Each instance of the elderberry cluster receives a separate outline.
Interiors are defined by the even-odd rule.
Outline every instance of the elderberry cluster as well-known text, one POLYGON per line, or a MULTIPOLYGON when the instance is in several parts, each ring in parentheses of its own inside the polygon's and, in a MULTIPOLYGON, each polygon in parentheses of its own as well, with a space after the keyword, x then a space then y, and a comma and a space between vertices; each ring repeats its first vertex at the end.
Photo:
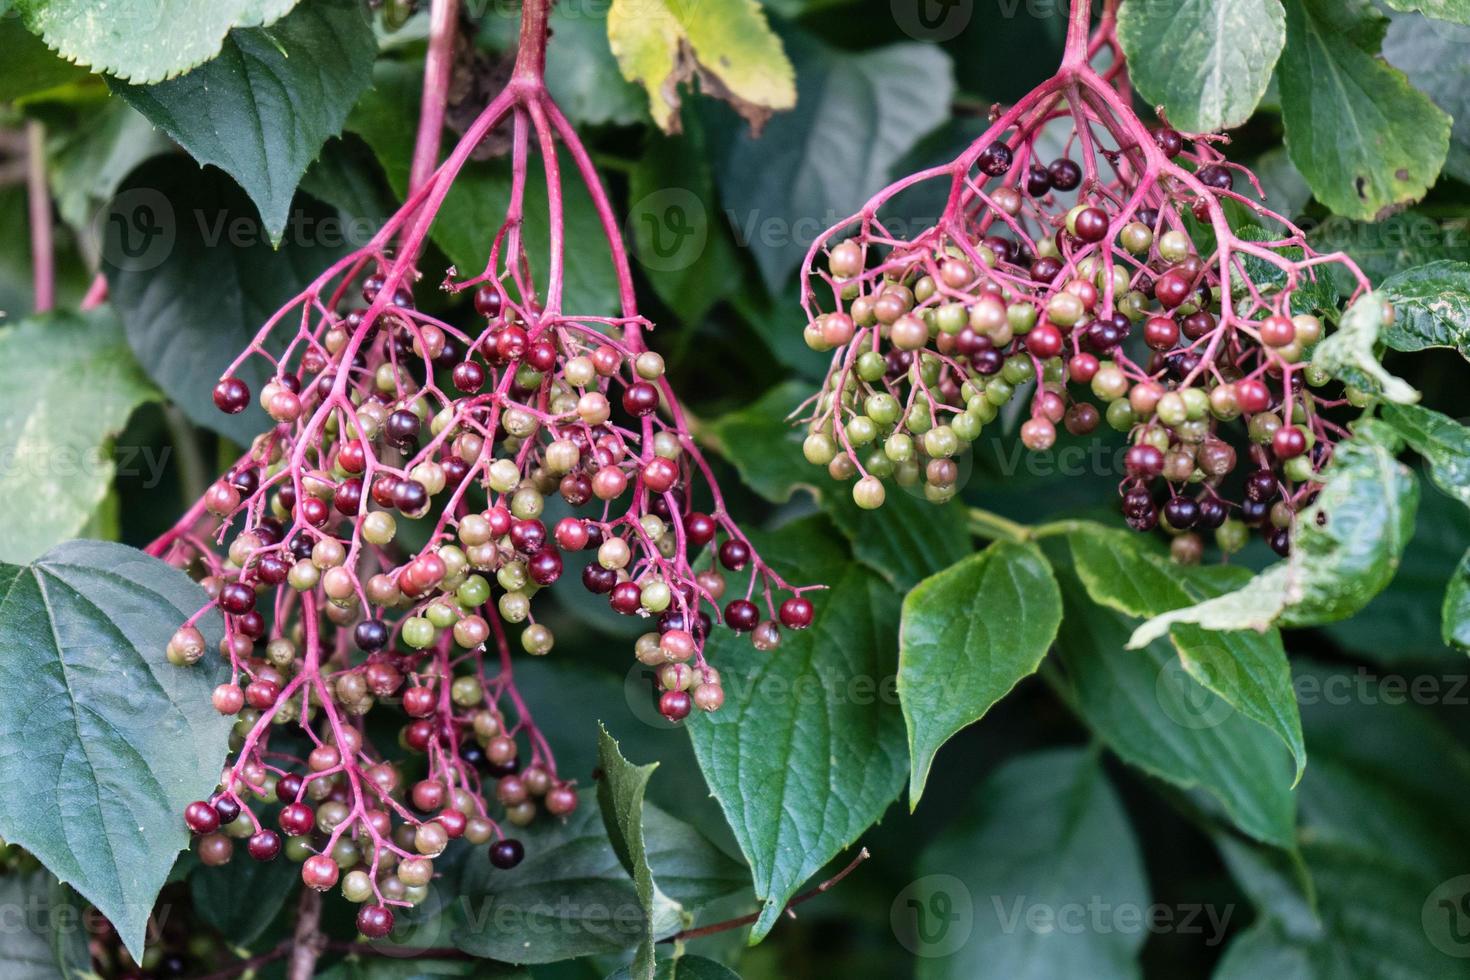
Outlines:
POLYGON ((941 503, 956 495, 963 454, 1014 398, 1028 403, 1018 436, 1030 451, 1048 450, 1060 433, 1086 437, 1104 423, 1129 438, 1121 493, 1125 518, 1136 530, 1167 529, 1179 561, 1199 561, 1206 530, 1228 554, 1245 545, 1249 527, 1258 527, 1275 551, 1288 553, 1292 522, 1320 487, 1317 477, 1342 431, 1323 412, 1361 393, 1323 394, 1330 377, 1309 360, 1325 329, 1320 297, 1335 294, 1320 266, 1331 261, 1366 283, 1346 256, 1317 256, 1289 222, 1233 190, 1244 170, 1225 161, 1205 137, 1185 137, 1168 126, 1146 128, 1111 82, 1075 63, 1015 105, 956 162, 897 182, 815 245, 807 262, 805 340, 814 350, 834 352, 826 381, 806 418, 805 458, 852 485, 853 500, 864 509, 883 505, 888 479, 941 503), (908 241, 888 234, 878 210, 901 190, 932 177, 948 179, 954 188, 941 221, 908 241), (1236 236, 1221 205, 1236 200, 1280 232, 1236 236), (1066 154, 1046 159, 1041 147, 1059 142, 1066 154))

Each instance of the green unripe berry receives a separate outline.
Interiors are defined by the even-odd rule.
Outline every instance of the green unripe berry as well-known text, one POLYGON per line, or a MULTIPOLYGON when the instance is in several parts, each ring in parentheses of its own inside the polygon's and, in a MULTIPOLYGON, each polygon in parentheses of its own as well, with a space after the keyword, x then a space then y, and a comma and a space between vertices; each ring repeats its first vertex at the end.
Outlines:
POLYGON ((426 649, 434 643, 436 631, 432 622, 426 618, 419 616, 413 616, 403 620, 401 635, 405 644, 415 649, 426 649))
POLYGON ((824 466, 828 465, 838 452, 836 441, 824 433, 812 433, 803 441, 803 453, 807 461, 813 465, 824 466))
POLYGON ((895 463, 902 463, 912 460, 914 456, 914 446, 913 439, 905 433, 895 432, 888 437, 884 445, 884 454, 895 463))
POLYGON ((869 418, 880 426, 888 426, 897 421, 901 412, 901 406, 896 398, 886 392, 880 392, 871 395, 865 400, 864 408, 869 418))
POLYGON ((460 605, 468 609, 472 609, 484 604, 490 598, 491 588, 489 582, 481 575, 476 574, 468 577, 456 590, 456 598, 460 605))
POLYGON ((856 372, 863 381, 870 383, 880 380, 886 372, 887 366, 885 358, 875 351, 868 350, 859 356, 856 363, 856 372))
POLYGON ((886 491, 881 481, 871 475, 859 480, 853 487, 852 494, 854 502, 861 508, 867 510, 874 510, 882 506, 886 497, 886 491))
POLYGON ((1019 335, 1027 333, 1035 326, 1038 317, 1036 308, 1031 303, 1011 303, 1007 308, 1007 321, 1013 333, 1019 335))
POLYGON ((1034 375, 1034 369, 1029 356, 1023 353, 1018 353, 1012 355, 1005 360, 1000 374, 1003 379, 1013 385, 1021 384, 1031 379, 1034 375))
POLYGON ((926 453, 933 458, 945 458, 953 455, 959 449, 959 440, 949 425, 938 425, 924 435, 924 444, 926 453))
POLYGON ((1105 412, 1105 418, 1110 427, 1117 431, 1128 432, 1136 422, 1136 415, 1129 401, 1125 398, 1118 398, 1108 403, 1105 412))
POLYGON ((871 442, 876 438, 878 429, 873 419, 866 416, 858 415, 849 420, 845 428, 846 434, 850 443, 855 446, 862 446, 871 442))

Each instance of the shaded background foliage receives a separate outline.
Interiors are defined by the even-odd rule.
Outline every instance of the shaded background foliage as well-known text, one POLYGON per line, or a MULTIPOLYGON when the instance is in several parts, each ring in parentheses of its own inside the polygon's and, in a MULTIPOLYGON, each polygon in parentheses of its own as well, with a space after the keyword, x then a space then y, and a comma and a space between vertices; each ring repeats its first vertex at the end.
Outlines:
MULTIPOLYGON (((879 514, 864 514, 799 459, 799 437, 781 421, 824 364, 801 343, 794 271, 813 235, 895 176, 953 156, 983 129, 990 104, 1014 99, 1050 74, 1061 48, 1063 11, 1048 3, 772 0, 763 7, 795 70, 796 108, 772 115, 757 138, 730 106, 686 93, 675 134, 654 126, 646 93, 623 78, 608 43, 605 4, 564 1, 552 18, 550 89, 585 135, 626 219, 652 339, 720 464, 736 517, 767 530, 761 541, 781 570, 830 584, 815 628, 770 655, 721 639, 713 653, 733 694, 723 712, 675 731, 660 721, 624 654, 629 629, 569 581, 554 587, 557 654, 521 672, 564 770, 592 786, 601 720, 632 763, 661 763, 646 785, 645 831, 668 814, 713 842, 728 880, 694 889, 652 837, 652 880, 708 923, 763 907, 763 944, 745 949, 742 929, 689 945, 747 978, 822 975, 955 977, 1158 976, 1465 976, 1470 804, 1466 664, 1441 636, 1441 599, 1470 543, 1465 506, 1424 479, 1415 534, 1390 585, 1351 621, 1285 633, 1309 764, 1293 786, 1292 734, 1272 731, 1183 673, 1181 637, 1122 650, 1143 611, 1102 601, 1076 538, 1024 546, 1055 568, 1056 642, 974 558, 967 512, 898 496, 879 514), (996 706, 937 751, 922 800, 909 813, 904 721, 895 691, 901 606, 927 594, 944 597, 935 656, 962 643, 942 631, 972 618, 1023 678, 984 696, 996 706), (846 865, 855 840, 873 856, 839 887, 780 919, 781 897, 846 865), (1156 904, 1172 923, 1152 929, 1126 917, 1156 904), (1081 926, 1046 920, 1080 904, 1081 926)), ((366 235, 405 190, 425 43, 422 13, 390 33, 351 0, 305 0, 273 28, 242 26, 223 5, 213 62, 164 64, 105 80, 57 59, 27 28, 76 4, 32 2, 0 21, 0 93, 6 125, 44 124, 57 221, 60 306, 74 307, 100 263, 113 303, 87 322, 15 323, 32 304, 23 187, 9 168, 0 188, 0 361, 9 389, 66 421, 50 451, 108 449, 68 480, 78 494, 43 494, 8 481, 0 560, 22 564, 77 533, 141 546, 167 527, 261 424, 212 411, 204 393, 258 323, 353 237, 366 235), (265 142, 222 139, 199 104, 209 88, 224 108, 260 111, 265 142), (132 239, 159 219, 169 247, 137 252, 132 239)), ((1470 262, 1470 135, 1463 120, 1470 28, 1395 10, 1388 19, 1347 0, 1286 0, 1281 61, 1266 57, 1258 91, 1217 100, 1205 126, 1236 122, 1228 153, 1257 170, 1272 202, 1380 279, 1435 261, 1470 262), (1365 198, 1313 145, 1376 113, 1387 128, 1347 148, 1434 186, 1413 204, 1365 198), (1331 73, 1382 72, 1363 84, 1370 106, 1332 103, 1331 73)), ((1077 517, 1114 525, 1117 437, 1078 457, 1022 457, 1013 421, 977 443, 963 501, 1027 526, 1077 517)), ((192 929, 258 952, 288 936, 296 877, 238 861, 226 873, 197 874, 185 853, 162 897, 192 929)), ((469 168, 425 265, 472 264, 507 200, 509 171, 490 153, 469 168)), ((475 110, 514 43, 514 8, 470 3, 474 26, 459 60, 455 90, 475 110)), ((589 204, 568 199, 568 294, 586 311, 611 307, 615 290, 589 204)), ((1437 409, 1460 417, 1470 366, 1452 349, 1386 358, 1437 409)), ((1205 47, 1151 50, 1142 24, 1139 85, 1161 101, 1205 47)), ((463 963, 370 966, 326 959, 329 976, 467 975, 463 963)), ((627 955, 610 951, 529 970, 536 977, 606 977, 627 955)), ((41 936, 5 934, 0 953, 55 975, 41 936)), ((599 833, 589 799, 572 827, 546 829, 548 850, 599 833)), ((40 872, 0 879, 2 888, 74 903, 40 872)), ((416 945, 459 943, 448 915, 429 910, 416 945)), ((901 202, 915 229, 932 220, 941 201, 917 192, 901 202)), ((1254 32, 1283 5, 1223 3, 1254 32)), ((1187 21, 1210 4, 1153 4, 1187 21)), ((1448 1, 1425 8, 1464 22, 1470 9, 1448 1)), ((485 875, 468 860, 444 889, 485 875)), ((460 945, 493 957, 508 947, 481 940, 460 945)), ((345 939, 353 930, 340 908, 328 925, 345 939)), ((1264 568, 1266 549, 1253 545, 1242 564, 1264 568)))

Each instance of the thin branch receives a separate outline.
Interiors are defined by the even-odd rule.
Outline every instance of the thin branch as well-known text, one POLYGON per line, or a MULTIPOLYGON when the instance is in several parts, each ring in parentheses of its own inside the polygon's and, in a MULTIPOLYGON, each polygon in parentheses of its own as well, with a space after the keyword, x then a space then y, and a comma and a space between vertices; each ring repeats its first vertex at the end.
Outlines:
POLYGON ((34 291, 34 307, 37 314, 53 310, 55 303, 55 271, 51 203, 46 174, 45 131, 40 122, 27 122, 27 179, 34 291))
POLYGON ((317 960, 326 947, 326 938, 319 933, 319 927, 322 903, 321 893, 310 887, 303 887, 299 907, 296 927, 291 945, 291 954, 287 969, 287 980, 310 980, 314 975, 317 960))
MULTIPOLYGON (((858 865, 869 858, 870 854, 866 848, 862 848, 850 863, 833 877, 804 893, 790 900, 785 907, 783 912, 794 917, 793 908, 826 892, 835 886, 856 869, 858 865)), ((666 943, 686 941, 730 930, 754 923, 760 918, 761 913, 757 912, 744 916, 697 928, 682 931, 661 941, 666 943)))
POLYGON ((459 0, 434 0, 431 10, 429 43, 426 57, 420 119, 410 173, 409 186, 410 195, 424 185, 433 173, 438 161, 452 67, 459 10, 459 0))

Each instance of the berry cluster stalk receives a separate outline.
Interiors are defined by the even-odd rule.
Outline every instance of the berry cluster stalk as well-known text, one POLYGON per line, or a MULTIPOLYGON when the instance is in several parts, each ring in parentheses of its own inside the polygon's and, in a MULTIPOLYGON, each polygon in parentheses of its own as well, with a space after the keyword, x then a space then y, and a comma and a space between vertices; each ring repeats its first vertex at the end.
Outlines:
POLYGON ((263 361, 271 376, 257 397, 275 423, 149 552, 201 572, 212 601, 174 635, 169 658, 191 664, 207 653, 198 623, 215 607, 225 614, 222 646, 234 676, 214 694, 219 711, 240 715, 232 760, 214 799, 193 804, 186 815, 206 864, 230 860, 231 836, 247 837, 252 857, 273 860, 283 843, 255 812, 262 803, 281 802, 277 820, 308 885, 323 890, 337 883, 361 908, 358 927, 371 938, 392 929, 392 908, 422 899, 437 856, 454 837, 489 843, 491 863, 510 868, 524 852, 501 825, 570 812, 578 803, 514 682, 510 626, 527 654, 548 654, 555 637, 530 611, 535 592, 561 578, 565 553, 591 552, 581 582, 622 614, 651 619, 634 655, 657 672, 659 710, 672 721, 722 705, 724 689, 703 648, 716 619, 767 649, 813 620, 812 603, 764 562, 734 522, 665 376, 662 359, 645 345, 628 258, 610 200, 581 141, 544 86, 549 0, 526 0, 513 76, 436 168, 457 4, 442 0, 434 6, 422 119, 408 199, 365 246, 333 264, 267 322, 215 388, 215 403, 229 414, 245 410, 253 394, 241 374, 263 361), (512 189, 505 219, 490 241, 484 269, 466 276, 448 268, 439 287, 450 297, 470 293, 474 328, 422 311, 413 296, 430 230, 472 152, 502 125, 510 128, 512 189), (589 315, 563 308, 566 269, 561 147, 589 194, 612 253, 621 315, 589 315), (410 717, 400 737, 423 776, 404 788, 403 768, 371 744, 361 719, 378 702, 392 700, 410 717), (545 176, 549 249, 543 257, 527 249, 524 208, 535 155, 545 176), (564 517, 550 531, 541 518, 550 495, 589 515, 564 517), (741 575, 728 602, 725 571, 741 575), (484 801, 488 795, 505 810, 498 821, 484 801))
POLYGON ((1030 412, 1019 433, 1028 449, 1050 450, 1061 422, 1072 435, 1088 435, 1104 417, 1070 385, 1089 386, 1111 426, 1130 435, 1122 492, 1129 523, 1143 531, 1161 523, 1153 480, 1164 477, 1162 516, 1180 560, 1199 559, 1199 530, 1214 529, 1227 552, 1243 544, 1244 524, 1265 525, 1268 540, 1284 553, 1293 516, 1321 487, 1316 478, 1344 429, 1327 415, 1354 393, 1329 397, 1316 391, 1330 379, 1307 356, 1338 310, 1333 266, 1357 299, 1370 285, 1344 253, 1317 254, 1292 221, 1268 208, 1256 177, 1219 151, 1225 137, 1148 126, 1133 112, 1123 53, 1116 39, 1116 3, 1108 2, 1095 29, 1088 1, 1071 5, 1064 58, 1057 73, 1010 107, 958 158, 892 183, 816 240, 806 258, 802 300, 809 346, 834 352, 825 386, 808 404, 806 456, 839 480, 856 479, 852 494, 861 507, 881 506, 889 476, 941 502, 957 492, 962 454, 1006 403, 1030 390, 1030 412), (937 223, 909 240, 890 233, 883 217, 904 191, 931 179, 949 182, 949 197, 937 223), (1253 469, 1239 505, 1226 500, 1226 478, 1237 464, 1223 424, 1244 417, 1253 469), (1247 217, 1240 231, 1232 226, 1228 207, 1247 217), (1233 189, 1244 178, 1254 194, 1233 189))

